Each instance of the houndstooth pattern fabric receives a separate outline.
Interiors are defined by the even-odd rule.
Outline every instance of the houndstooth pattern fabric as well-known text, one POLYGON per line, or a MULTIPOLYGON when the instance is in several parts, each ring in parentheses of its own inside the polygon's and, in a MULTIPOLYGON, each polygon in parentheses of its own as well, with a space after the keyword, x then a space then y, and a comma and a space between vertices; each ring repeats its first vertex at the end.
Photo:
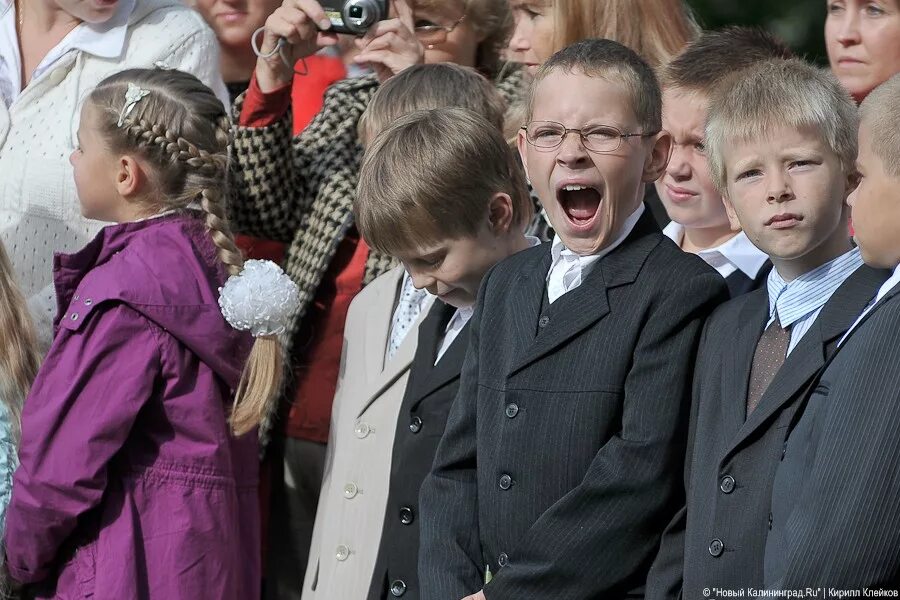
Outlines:
MULTIPOLYGON (((357 122, 379 86, 375 75, 338 81, 326 91, 322 110, 298 136, 292 136, 292 120, 290 112, 272 125, 260 128, 238 126, 244 95, 237 97, 233 107, 234 126, 233 159, 229 183, 230 195, 229 217, 235 230, 258 237, 289 243, 284 265, 285 271, 300 289, 300 304, 282 338, 286 358, 287 383, 283 397, 289 401, 293 398, 292 352, 300 326, 340 243, 353 223, 352 207, 355 196, 362 151, 357 134, 357 122)), ((522 69, 508 69, 497 84, 498 90, 509 102, 525 92, 522 69)), ((392 257, 370 250, 366 265, 363 284, 367 284, 396 264, 392 257)), ((274 414, 265 419, 261 429, 264 441, 271 426, 274 414)))

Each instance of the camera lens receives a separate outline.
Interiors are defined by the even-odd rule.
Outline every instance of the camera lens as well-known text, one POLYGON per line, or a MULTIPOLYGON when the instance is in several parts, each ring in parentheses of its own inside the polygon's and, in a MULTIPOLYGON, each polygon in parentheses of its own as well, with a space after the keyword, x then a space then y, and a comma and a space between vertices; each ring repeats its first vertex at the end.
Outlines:
POLYGON ((360 6, 351 6, 349 10, 349 14, 350 18, 358 19, 363 17, 363 8, 360 6))

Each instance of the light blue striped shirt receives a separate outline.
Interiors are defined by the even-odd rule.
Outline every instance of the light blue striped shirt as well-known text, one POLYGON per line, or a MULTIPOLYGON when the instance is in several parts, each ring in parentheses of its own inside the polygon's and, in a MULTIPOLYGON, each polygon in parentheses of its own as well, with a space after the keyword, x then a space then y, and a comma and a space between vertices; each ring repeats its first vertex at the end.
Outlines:
POLYGON ((791 337, 787 353, 790 354, 815 321, 824 305, 849 276, 863 264, 859 248, 854 249, 804 274, 790 282, 786 282, 777 272, 775 268, 771 270, 767 280, 769 303, 769 318, 766 328, 774 321, 776 312, 783 328, 791 327, 791 337))

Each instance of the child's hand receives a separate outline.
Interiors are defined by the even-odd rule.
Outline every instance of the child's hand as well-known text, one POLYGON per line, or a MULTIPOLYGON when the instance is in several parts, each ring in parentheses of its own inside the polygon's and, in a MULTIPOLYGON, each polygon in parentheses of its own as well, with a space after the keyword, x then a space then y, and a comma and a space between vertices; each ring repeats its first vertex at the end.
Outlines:
POLYGON ((259 87, 265 93, 291 82, 294 74, 292 65, 297 61, 313 54, 323 47, 335 45, 338 41, 337 34, 325 31, 332 26, 318 0, 283 0, 282 5, 269 16, 265 23, 265 29, 259 48, 262 54, 268 54, 275 49, 280 38, 287 42, 283 53, 291 65, 287 65, 279 52, 267 58, 260 57, 257 61, 256 76, 259 87))
POLYGON ((479 591, 479 592, 473 595, 468 596, 462 599, 463 600, 486 600, 486 598, 483 591, 479 591))
POLYGON ((398 18, 381 21, 372 26, 363 37, 355 40, 360 52, 353 60, 357 63, 369 63, 380 81, 383 82, 408 67, 424 62, 424 49, 415 34, 413 12, 407 0, 392 0, 398 18))

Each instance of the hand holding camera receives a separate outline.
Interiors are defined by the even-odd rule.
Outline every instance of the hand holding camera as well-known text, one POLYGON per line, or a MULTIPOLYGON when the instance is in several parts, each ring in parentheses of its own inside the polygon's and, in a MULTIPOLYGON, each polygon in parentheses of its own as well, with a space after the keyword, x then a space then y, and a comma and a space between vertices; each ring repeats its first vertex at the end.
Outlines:
POLYGON ((261 90, 266 93, 290 83, 294 75, 293 64, 297 61, 313 54, 321 48, 337 44, 338 40, 337 35, 332 29, 332 23, 322 6, 317 0, 283 0, 282 5, 271 14, 266 21, 259 50, 261 54, 257 60, 256 73, 257 82, 261 90), (281 52, 275 52, 280 40, 284 40, 281 52))
POLYGON ((355 42, 362 52, 354 60, 358 63, 369 63, 382 82, 407 67, 423 62, 424 50, 415 35, 413 13, 408 0, 391 0, 397 14, 396 18, 388 19, 388 0, 286 0, 267 19, 259 46, 256 77, 260 89, 266 93, 290 83, 294 75, 293 64, 324 47, 337 44, 337 33, 349 33, 363 36, 355 42))

